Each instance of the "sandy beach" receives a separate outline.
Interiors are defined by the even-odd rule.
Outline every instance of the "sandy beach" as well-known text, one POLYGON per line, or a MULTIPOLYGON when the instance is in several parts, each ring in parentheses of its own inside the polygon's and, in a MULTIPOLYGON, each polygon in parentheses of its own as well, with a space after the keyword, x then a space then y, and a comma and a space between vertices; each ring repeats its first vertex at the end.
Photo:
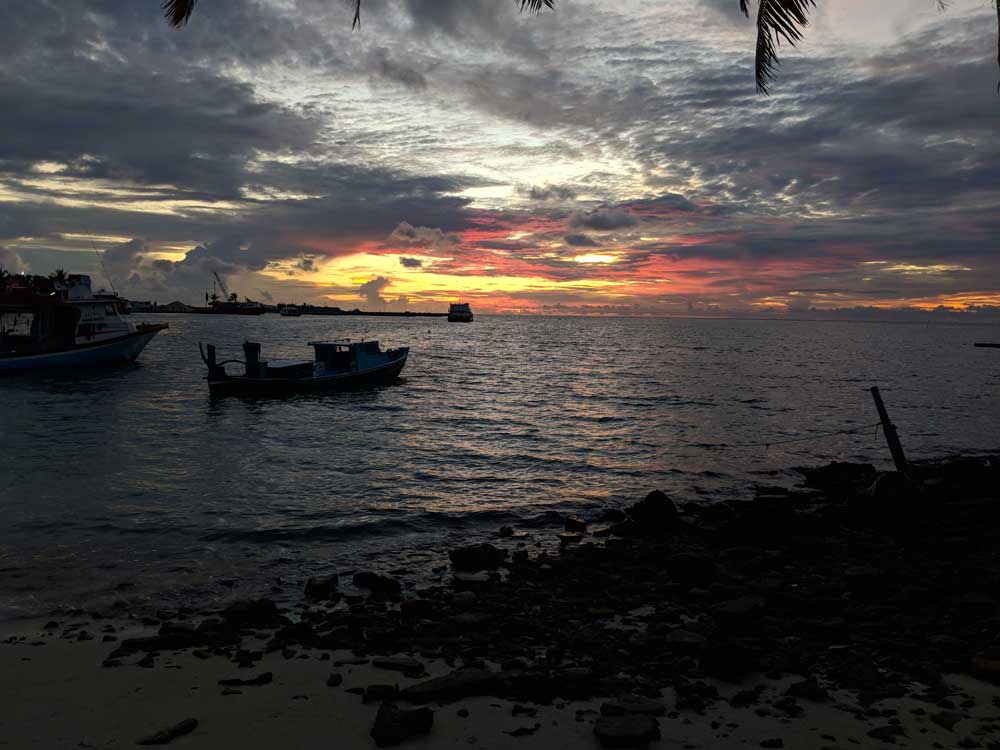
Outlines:
POLYGON ((680 512, 662 493, 652 493, 602 527, 567 518, 561 552, 529 555, 515 529, 502 529, 495 541, 450 550, 452 576, 441 584, 405 587, 390 576, 367 570, 306 583, 302 600, 287 608, 267 599, 234 602, 222 610, 166 612, 141 621, 86 612, 7 624, 0 645, 0 746, 15 748, 125 748, 169 730, 158 739, 179 748, 374 747, 373 726, 382 746, 507 748, 600 747, 859 747, 996 748, 1000 720, 997 645, 995 505, 984 493, 998 473, 995 459, 962 460, 919 466, 920 494, 865 466, 836 464, 806 473, 805 487, 782 494, 764 491, 744 506, 680 512), (953 583, 975 569, 978 583, 959 590, 953 583))

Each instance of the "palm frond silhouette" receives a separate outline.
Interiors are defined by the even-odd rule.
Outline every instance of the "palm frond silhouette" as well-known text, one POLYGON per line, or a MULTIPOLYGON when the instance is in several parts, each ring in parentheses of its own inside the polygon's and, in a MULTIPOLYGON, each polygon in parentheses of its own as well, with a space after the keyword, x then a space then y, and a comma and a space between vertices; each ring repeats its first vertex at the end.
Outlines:
MULTIPOLYGON (((777 51, 782 42, 794 47, 802 38, 804 29, 808 24, 808 12, 816 6, 816 0, 758 0, 756 23, 757 36, 754 67, 756 87, 759 92, 768 94, 775 79, 779 62, 777 51)), ((168 22, 176 28, 189 22, 197 0, 164 0, 163 6, 168 22)), ((537 14, 545 8, 554 9, 556 0, 513 0, 523 13, 537 14)), ((346 6, 352 13, 352 29, 358 28, 361 23, 362 0, 344 0, 346 6)), ((998 35, 997 44, 997 62, 1000 67, 1000 0, 993 0, 996 6, 998 35)), ((734 0, 748 20, 750 16, 749 0, 734 0)), ((949 0, 934 0, 943 10, 947 5, 949 0)))

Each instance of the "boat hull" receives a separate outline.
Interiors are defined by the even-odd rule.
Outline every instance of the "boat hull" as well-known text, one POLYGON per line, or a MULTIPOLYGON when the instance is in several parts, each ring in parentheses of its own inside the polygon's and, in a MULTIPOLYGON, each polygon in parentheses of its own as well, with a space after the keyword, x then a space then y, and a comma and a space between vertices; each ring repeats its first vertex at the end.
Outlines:
POLYGON ((406 362, 408 353, 379 367, 363 371, 308 378, 250 378, 239 376, 207 379, 211 395, 281 396, 290 394, 329 391, 340 391, 358 389, 390 383, 398 377, 406 362))
POLYGON ((151 325, 119 338, 106 342, 90 344, 63 351, 37 354, 0 357, 0 372, 9 372, 58 368, 87 368, 129 363, 134 361, 153 337, 167 326, 161 325, 151 325))

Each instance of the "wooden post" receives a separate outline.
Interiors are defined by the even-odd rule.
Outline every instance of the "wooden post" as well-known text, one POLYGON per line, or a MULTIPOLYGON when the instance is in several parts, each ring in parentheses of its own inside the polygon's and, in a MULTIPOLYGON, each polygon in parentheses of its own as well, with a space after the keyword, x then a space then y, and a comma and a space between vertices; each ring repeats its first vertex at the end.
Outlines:
POLYGON ((885 406, 882 400, 878 387, 872 387, 870 390, 882 425, 884 434, 893 459, 896 469, 905 476, 908 476, 908 465, 895 427, 891 422, 885 406))

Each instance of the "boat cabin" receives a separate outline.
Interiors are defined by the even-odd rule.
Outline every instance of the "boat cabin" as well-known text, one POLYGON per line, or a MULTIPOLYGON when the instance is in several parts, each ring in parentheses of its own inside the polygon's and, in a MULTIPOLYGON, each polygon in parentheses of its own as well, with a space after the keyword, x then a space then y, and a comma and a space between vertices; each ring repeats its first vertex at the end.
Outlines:
POLYGON ((0 280, 0 354, 31 354, 66 350, 85 345, 119 338, 132 332, 133 328, 121 315, 123 301, 116 295, 92 292, 90 276, 71 274, 61 280, 38 276, 13 276, 0 280))

